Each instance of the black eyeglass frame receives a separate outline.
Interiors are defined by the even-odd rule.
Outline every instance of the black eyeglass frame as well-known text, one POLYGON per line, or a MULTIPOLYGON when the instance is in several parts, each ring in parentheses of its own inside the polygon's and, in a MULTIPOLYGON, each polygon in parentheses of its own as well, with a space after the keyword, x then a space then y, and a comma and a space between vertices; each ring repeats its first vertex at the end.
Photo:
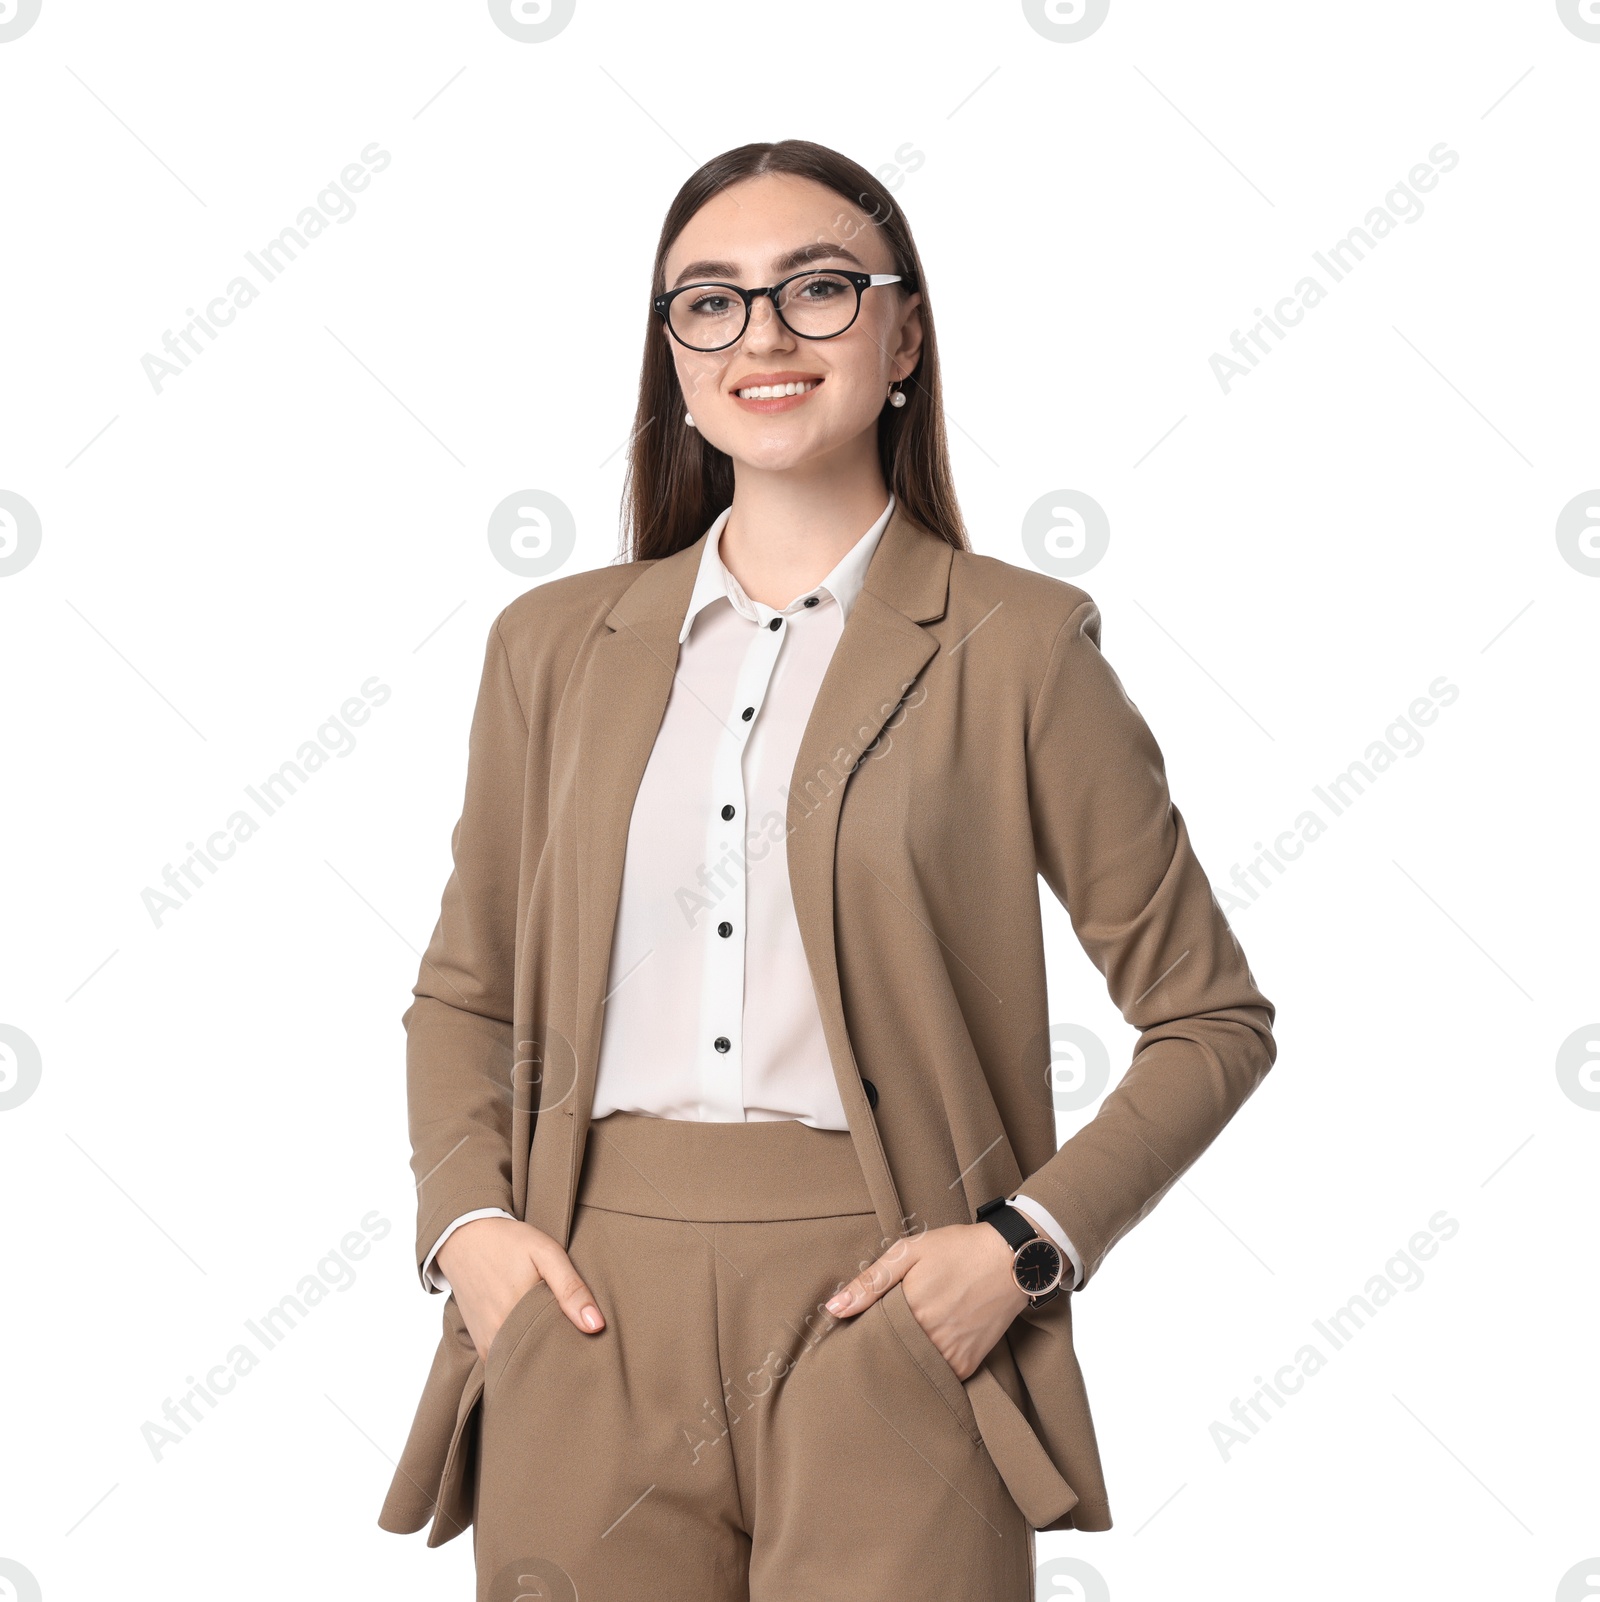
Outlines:
POLYGON ((709 353, 729 348, 743 338, 748 326, 754 301, 763 296, 770 299, 775 314, 787 329, 798 337, 813 340, 825 340, 838 337, 849 330, 858 318, 863 294, 868 288, 903 282, 908 293, 915 293, 915 276, 896 274, 870 274, 829 267, 807 269, 791 275, 775 285, 750 289, 719 281, 710 281, 687 284, 653 297, 652 308, 662 319, 672 337, 686 349, 700 353, 709 353), (793 327, 783 314, 778 301, 779 292, 798 279, 823 275, 839 277, 851 283, 856 291, 856 309, 844 327, 831 334, 807 334, 793 327), (744 318, 738 333, 725 343, 710 347, 694 346, 677 333, 670 320, 670 305, 677 296, 692 290, 703 290, 709 288, 727 289, 740 298, 744 307, 744 318))

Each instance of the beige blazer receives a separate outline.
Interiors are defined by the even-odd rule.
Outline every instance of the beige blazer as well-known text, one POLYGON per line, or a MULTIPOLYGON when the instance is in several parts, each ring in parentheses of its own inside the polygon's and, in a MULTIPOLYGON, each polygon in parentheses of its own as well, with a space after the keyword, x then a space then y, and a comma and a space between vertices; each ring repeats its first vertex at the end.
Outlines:
MULTIPOLYGON (((1274 1008, 1258 988, 1171 802, 1159 746, 1099 648, 1100 611, 1083 589, 993 558, 957 551, 895 509, 820 689, 793 773, 787 847, 794 902, 841 1097, 887 1245, 904 1233, 972 1221, 979 1203, 1023 1188, 1058 1219, 1084 1257, 1084 1286, 1020 1317, 965 1385, 995 1466, 1034 1528, 1104 1530, 1112 1525, 1087 1392, 1072 1341, 1073 1309, 1113 1244, 1148 1213, 1233 1116, 1275 1061, 1274 1008), (1038 875, 1055 892, 1124 1017, 1140 1031, 1131 1066, 1088 1123, 1057 1149, 1038 875)), ((700 541, 671 557, 562 576, 512 601, 491 627, 471 734, 466 790, 440 913, 406 1015, 409 1110, 418 1198, 417 1264, 454 1217, 501 1206, 567 1244, 592 1101, 612 934, 633 802, 672 685, 680 627, 701 554, 700 541)), ((444 1332, 379 1524, 444 1542, 470 1525, 482 1369, 452 1296, 445 1304, 444 1332)))

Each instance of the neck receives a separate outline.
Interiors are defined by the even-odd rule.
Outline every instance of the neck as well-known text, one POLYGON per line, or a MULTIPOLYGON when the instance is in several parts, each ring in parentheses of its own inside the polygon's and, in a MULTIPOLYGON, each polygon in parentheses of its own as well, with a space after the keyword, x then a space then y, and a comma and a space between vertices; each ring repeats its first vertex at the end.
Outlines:
POLYGON ((878 460, 875 430, 868 430, 850 449, 792 469, 772 471, 735 461, 735 488, 732 509, 720 537, 719 556, 749 596, 765 605, 781 608, 822 580, 882 514, 889 497, 878 460))

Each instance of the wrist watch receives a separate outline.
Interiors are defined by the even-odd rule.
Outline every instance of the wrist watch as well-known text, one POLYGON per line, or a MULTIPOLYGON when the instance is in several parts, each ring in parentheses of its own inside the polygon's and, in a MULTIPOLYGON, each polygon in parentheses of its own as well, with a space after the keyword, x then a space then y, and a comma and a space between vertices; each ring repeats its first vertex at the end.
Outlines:
POLYGON ((1041 1233, 1030 1220, 1001 1196, 977 1208, 976 1221, 990 1223, 1013 1249, 1012 1275, 1016 1284, 1029 1298, 1029 1307, 1038 1308, 1056 1297, 1062 1289, 1063 1259, 1058 1247, 1041 1233))

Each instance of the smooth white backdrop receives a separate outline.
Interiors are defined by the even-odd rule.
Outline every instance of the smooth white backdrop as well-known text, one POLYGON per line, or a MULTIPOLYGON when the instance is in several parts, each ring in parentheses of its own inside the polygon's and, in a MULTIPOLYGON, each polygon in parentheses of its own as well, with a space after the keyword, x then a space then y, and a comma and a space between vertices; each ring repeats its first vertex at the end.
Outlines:
MULTIPOLYGON (((1279 1064, 1225 1134, 1155 1212, 1116 1249, 1076 1306, 1116 1528, 1040 1537, 1041 1597, 1594 1596, 1597 559, 1567 560, 1556 519, 1577 496, 1600 522, 1594 205, 1599 44, 1539 3, 1298 8, 1117 3, 1081 42, 1056 42, 1019 5, 862 4, 840 9, 579 2, 556 37, 519 43, 482 3, 158 7, 44 1, 37 22, 0 46, 0 487, 39 516, 37 554, 0 582, 0 1594, 431 1598, 471 1594, 470 1536, 433 1553, 374 1524, 439 1328, 412 1266, 401 1018, 447 873, 485 629, 528 583, 495 560, 489 514, 506 496, 537 489, 570 507, 578 529, 564 572, 614 559, 623 460, 661 214, 701 160, 752 138, 808 137, 884 171, 921 244, 944 362, 959 491, 979 550, 1027 562, 1023 516, 1042 497, 1070 489, 1104 509, 1109 549, 1075 577, 1101 604, 1105 650, 1166 753, 1169 779, 1217 891, 1312 806, 1327 830, 1246 906, 1224 900, 1258 979, 1278 1007, 1279 1064), (247 797, 375 678, 386 691, 352 746, 268 818, 247 797), (389 159, 336 223, 268 284, 246 262, 375 143, 389 159), (1419 747, 1336 817, 1314 792, 1381 743, 1410 750, 1398 722, 1441 675, 1457 690, 1419 747), (1441 143, 1460 158, 1338 283, 1313 258, 1360 224, 1441 143), (1211 368, 1234 333, 1318 271, 1327 297, 1226 393, 1211 368), (230 279, 250 275, 259 297, 157 392, 143 366, 230 279), (241 808, 260 824, 215 875, 157 924, 144 892, 241 808), (1317 1345, 1326 1363, 1240 1442, 1217 1444, 1234 1403, 1317 1345), (162 1410, 242 1344, 258 1359, 157 1456, 162 1410), (340 1284, 269 1351, 247 1322, 308 1276, 340 1284), (1408 1288, 1336 1347, 1316 1323, 1370 1290, 1374 1276, 1408 1288), (1426 1260, 1401 1255, 1442 1211, 1454 1227, 1426 1260)), ((1093 1032, 1124 1068, 1132 1039, 1052 901, 1053 1018, 1093 1032)), ((16 502, 0 513, 0 562, 18 538, 16 502)))

